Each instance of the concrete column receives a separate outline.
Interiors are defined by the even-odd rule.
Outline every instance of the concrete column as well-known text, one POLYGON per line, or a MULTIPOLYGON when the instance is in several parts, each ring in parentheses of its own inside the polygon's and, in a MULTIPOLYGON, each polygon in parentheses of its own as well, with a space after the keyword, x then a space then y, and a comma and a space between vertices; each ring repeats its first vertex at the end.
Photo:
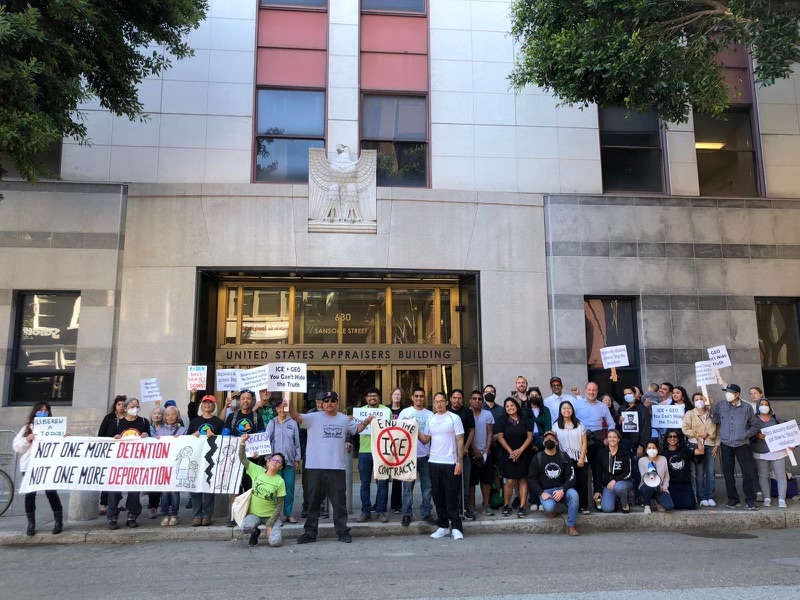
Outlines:
POLYGON ((336 157, 336 144, 347 144, 355 156, 359 153, 359 25, 360 5, 359 0, 337 0, 329 4, 328 70, 327 107, 327 136, 326 145, 329 157, 336 157))

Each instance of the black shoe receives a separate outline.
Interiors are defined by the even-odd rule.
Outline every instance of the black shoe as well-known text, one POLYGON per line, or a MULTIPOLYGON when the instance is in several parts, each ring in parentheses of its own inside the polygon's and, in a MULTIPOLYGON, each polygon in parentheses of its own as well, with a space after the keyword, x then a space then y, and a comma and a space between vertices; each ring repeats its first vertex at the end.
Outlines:
POLYGON ((464 520, 473 521, 477 518, 476 514, 472 509, 468 509, 467 511, 466 509, 464 516, 464 520))
POLYGON ((431 515, 426 515, 428 516, 423 517, 422 521, 429 525, 436 525, 436 521, 435 520, 431 515))
POLYGON ((338 541, 344 543, 348 543, 348 544, 352 542, 352 538, 350 534, 345 532, 338 535, 338 541))
POLYGON ((411 517, 409 516, 404 516, 402 517, 401 526, 403 527, 407 527, 410 525, 411 521, 411 517))
POLYGON ((36 531, 35 526, 35 518, 34 513, 27 513, 27 523, 28 521, 26 532, 26 536, 31 536, 35 535, 36 531))
POLYGON ((52 532, 53 535, 59 535, 63 530, 63 511, 54 511, 54 526, 52 532))
POLYGON ((139 525, 134 517, 133 519, 129 518, 126 522, 126 526, 130 528, 137 528, 140 526, 139 525))
POLYGON ((193 508, 192 501, 191 499, 187 502, 186 509, 191 509, 193 508))
POLYGON ((227 522, 226 527, 231 528, 237 527, 235 521, 231 519, 227 522))
POLYGON ((304 508, 301 512, 301 518, 307 518, 308 516, 308 510, 304 508))
POLYGON ((297 538, 297 544, 303 544, 312 543, 317 541, 315 537, 312 537, 306 533, 304 533, 304 534, 297 538))
POLYGON ((248 541, 248 545, 252 547, 258 545, 258 539, 260 532, 261 531, 257 528, 251 533, 250 537, 248 541))
POLYGON ((331 518, 329 516, 329 513, 326 511, 324 511, 320 513, 320 518, 325 519, 331 518))
POLYGON ((510 516, 512 512, 512 507, 508 505, 504 505, 502 508, 502 515, 505 516, 510 516))
POLYGON ((114 519, 108 521, 108 528, 111 530, 117 530, 118 528, 118 524, 116 519, 114 519))

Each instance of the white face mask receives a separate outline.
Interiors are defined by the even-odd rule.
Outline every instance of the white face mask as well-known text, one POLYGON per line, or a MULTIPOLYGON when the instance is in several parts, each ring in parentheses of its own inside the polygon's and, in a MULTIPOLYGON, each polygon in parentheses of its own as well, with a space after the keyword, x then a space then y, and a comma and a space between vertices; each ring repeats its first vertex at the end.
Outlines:
POLYGON ((735 396, 733 392, 726 392, 725 397, 728 402, 733 402, 735 398, 735 396))
POLYGON ((695 408, 702 410, 704 407, 705 409, 705 402, 702 400, 697 400, 695 403, 695 408))
POLYGON ((129 407, 127 410, 127 414, 131 416, 135 417, 137 416, 139 412, 139 408, 137 407, 129 407))
POLYGON ((764 405, 760 405, 758 408, 759 412, 764 415, 769 414, 770 410, 769 406, 764 405))
POLYGON ((646 454, 651 458, 655 458, 658 454, 658 450, 656 449, 650 448, 652 449, 647 449, 646 454))

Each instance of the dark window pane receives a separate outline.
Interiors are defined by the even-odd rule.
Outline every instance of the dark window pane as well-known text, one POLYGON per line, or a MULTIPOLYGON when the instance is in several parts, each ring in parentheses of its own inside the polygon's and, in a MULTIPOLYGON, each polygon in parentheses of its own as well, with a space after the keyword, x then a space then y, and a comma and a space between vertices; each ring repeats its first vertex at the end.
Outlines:
POLYGON ((797 304, 793 302, 765 302, 756 303, 756 316, 762 367, 800 367, 800 329, 798 322, 797 304))
POLYGON ((361 6, 363 11, 381 11, 425 13, 425 0, 362 0, 361 6))
POLYGON ((308 148, 324 148, 324 140, 317 140, 263 137, 257 139, 256 181, 307 182, 308 176, 308 148))
POLYGON ((623 133, 632 134, 636 136, 646 136, 649 140, 654 133, 657 140, 660 129, 657 112, 652 110, 645 113, 629 112, 623 107, 618 107, 604 107, 599 110, 599 117, 600 129, 602 134, 611 133, 623 133))
POLYGON ((12 403, 33 404, 37 402, 70 402, 72 398, 74 379, 74 373, 52 374, 42 374, 14 373, 12 403))
POLYGON ((28 371, 36 370, 51 371, 74 370, 76 354, 80 307, 80 295, 76 293, 65 294, 20 294, 20 305, 22 312, 21 326, 18 337, 16 369, 28 371))
POLYGON ((362 137, 369 139, 423 141, 427 141, 427 111, 426 98, 420 97, 365 96, 363 100, 362 123, 362 137))
POLYGON ((435 320, 435 289, 419 290, 393 289, 392 294, 392 344, 436 344, 436 334, 437 324, 435 320))
POLYGON ((327 0, 260 0, 261 6, 272 6, 311 7, 318 7, 325 8, 327 5, 327 0))
MULTIPOLYGON (((61 169, 62 141, 60 140, 49 148, 49 149, 38 156, 41 166, 48 172, 45 178, 51 177, 56 178, 60 177, 61 169)), ((19 173, 8 155, 0 150, 0 163, 7 172, 4 179, 13 179, 22 178, 21 174, 19 173)))
POLYGON ((762 372, 765 396, 771 400, 780 399, 797 399, 800 395, 800 369, 764 369, 762 372))
POLYGON ((631 149, 602 147, 601 152, 601 159, 604 191, 642 191, 659 193, 663 191, 662 174, 662 152, 657 149, 631 149))
POLYGON ((696 144, 722 144, 721 149, 728 151, 737 150, 754 151, 750 114, 749 110, 731 110, 725 111, 722 118, 715 118, 711 115, 694 112, 694 120, 695 140, 696 144))
POLYGON ((363 141, 361 149, 378 149, 377 176, 377 186, 394 186, 423 187, 427 185, 427 145, 418 143, 363 141))
POLYGON ((321 91, 305 91, 262 89, 258 92, 258 134, 297 136, 324 136, 325 93, 321 91))
POLYGON ((594 299, 584 300, 587 349, 587 364, 589 368, 602 369, 603 365, 600 353, 601 348, 610 346, 625 345, 627 349, 630 366, 635 367, 638 363, 636 353, 635 308, 632 300, 628 299, 594 299))
POLYGON ((627 387, 641 386, 638 368, 622 367, 624 368, 617 368, 618 382, 613 382, 610 378, 610 374, 609 370, 603 369, 595 369, 589 368, 587 374, 587 381, 596 383, 598 386, 598 398, 600 398, 605 394, 610 394, 619 404, 624 398, 623 390, 627 387))
POLYGON ((700 196, 739 196, 750 197, 757 196, 757 190, 755 170, 755 152, 742 152, 719 150, 705 150, 697 149, 697 155, 700 196))

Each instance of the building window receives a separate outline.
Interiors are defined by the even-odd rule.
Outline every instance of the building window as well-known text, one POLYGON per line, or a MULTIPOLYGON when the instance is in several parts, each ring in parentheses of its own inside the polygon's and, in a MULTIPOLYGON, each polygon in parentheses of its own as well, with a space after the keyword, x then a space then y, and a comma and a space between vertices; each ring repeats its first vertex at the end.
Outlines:
POLYGON ((657 113, 654 109, 644 113, 629 112, 622 106, 600 108, 599 115, 602 170, 604 192, 626 191, 663 193, 662 149, 661 144, 660 124, 657 113))
POLYGON ((799 301, 795 299, 756 299, 756 314, 758 335, 765 395, 771 399, 795 399, 800 397, 800 337, 799 301))
POLYGON ((587 356, 588 381, 598 383, 600 394, 610 393, 619 401, 622 397, 622 392, 625 386, 639 385, 638 349, 635 304, 633 298, 586 298, 584 304, 587 356), (618 382, 611 381, 609 370, 604 369, 600 351, 602 347, 626 345, 629 362, 629 366, 617 368, 618 382))
POLYGON ((704 196, 739 196, 750 197, 759 195, 756 180, 756 154, 754 145, 750 110, 749 108, 733 108, 726 110, 721 118, 716 118, 710 115, 694 112, 694 124, 700 194, 704 196))
MULTIPOLYGON (((61 173, 61 163, 63 140, 59 141, 50 146, 48 150, 39 154, 37 158, 39 162, 46 172, 41 179, 60 179, 61 173)), ((22 176, 8 155, 0 150, 0 165, 8 172, 2 177, 5 179, 22 179, 22 176)))
POLYGON ((309 91, 274 89, 259 89, 258 94, 258 104, 255 177, 256 181, 279 182, 308 182, 308 148, 324 148, 325 112, 325 93, 321 91, 309 91))
POLYGON ((327 0, 260 0, 260 5, 267 7, 287 7, 310 8, 327 8, 327 0))
POLYGON ((362 149, 378 149, 377 182, 378 186, 394 186, 425 187, 427 183, 427 103, 425 97, 413 96, 399 96, 365 95, 363 99, 361 119, 362 139, 362 149))
POLYGON ((25 292, 17 295, 17 321, 13 359, 13 373, 10 399, 13 404, 33 404, 40 401, 55 402, 71 402, 73 389, 76 358, 79 317, 81 301, 79 292, 61 292, 31 293, 25 292))
POLYGON ((361 10, 365 12, 392 12, 415 13, 424 14, 426 9, 425 0, 361 0, 361 10))

